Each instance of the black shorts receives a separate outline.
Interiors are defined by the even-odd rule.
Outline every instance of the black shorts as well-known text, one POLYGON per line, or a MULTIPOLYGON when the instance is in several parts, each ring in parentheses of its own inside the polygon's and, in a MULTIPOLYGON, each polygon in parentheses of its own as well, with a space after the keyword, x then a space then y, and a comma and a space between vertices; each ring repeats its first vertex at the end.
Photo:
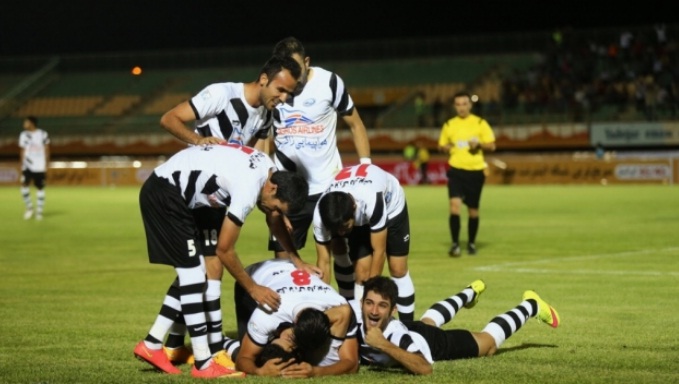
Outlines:
POLYGON ((203 253, 202 245, 198 233, 192 210, 188 208, 179 190, 166 180, 159 177, 153 172, 141 187, 139 198, 140 208, 146 234, 149 263, 166 264, 176 267, 187 268, 197 267, 201 264, 200 257, 203 253))
MULTIPOLYGON (((307 237, 313 218, 314 210, 321 195, 320 193, 308 196, 307 200, 302 210, 292 215, 286 215, 292 226, 293 230, 291 235, 294 243, 295 249, 299 250, 305 247, 307 237)), ((284 250, 280 243, 271 236, 270 236, 268 249, 272 251, 280 252, 284 250)))
POLYGON ((192 211, 198 232, 198 236, 205 256, 216 256, 216 247, 219 233, 220 233, 226 214, 227 208, 221 208, 217 209, 209 207, 202 207, 191 210, 192 211))
POLYGON ((29 186, 32 182, 37 189, 43 189, 45 185, 46 176, 46 172, 34 172, 26 169, 22 171, 22 175, 21 184, 25 186, 29 186))
MULTIPOLYGON (((393 257, 407 256, 409 252, 410 239, 409 218, 407 205, 405 205, 403 211, 391 219, 387 220, 387 236, 386 253, 388 257, 393 257)), ((364 226, 354 227, 347 236, 350 260, 354 261, 372 254, 373 250, 370 239, 371 232, 369 224, 364 226)))
POLYGON ((409 330, 420 334, 427 342, 430 348, 433 360, 436 361, 461 359, 478 357, 479 353, 479 346, 470 331, 457 329, 451 330, 446 330, 418 321, 411 321, 409 322, 403 322, 409 330))
POLYGON ((463 200, 464 204, 470 208, 478 208, 480 203, 480 199, 483 186, 485 182, 485 174, 483 170, 476 170, 472 171, 451 167, 447 170, 448 185, 448 194, 449 198, 459 197, 463 200))

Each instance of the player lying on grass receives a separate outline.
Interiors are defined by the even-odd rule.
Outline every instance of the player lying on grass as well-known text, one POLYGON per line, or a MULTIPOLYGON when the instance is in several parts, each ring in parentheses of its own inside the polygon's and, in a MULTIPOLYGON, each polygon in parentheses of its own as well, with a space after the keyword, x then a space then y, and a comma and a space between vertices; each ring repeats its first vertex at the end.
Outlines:
POLYGON ((401 367, 414 374, 431 374, 433 361, 450 360, 494 355, 503 342, 519 330, 532 316, 556 329, 561 323, 556 310, 539 297, 534 291, 530 290, 524 292, 522 301, 514 308, 493 318, 480 333, 459 329, 441 330, 441 326, 453 319, 460 309, 474 307, 478 301, 479 295, 486 289, 483 281, 477 280, 455 295, 435 304, 425 312, 420 321, 402 322, 394 318, 397 287, 391 279, 381 276, 368 279, 364 284, 364 296, 360 302, 350 301, 359 322, 359 336, 361 364, 369 364, 384 367, 401 367))
POLYGON ((291 261, 282 259, 273 259, 254 264, 245 269, 256 283, 274 290, 282 297, 280 307, 274 312, 256 304, 237 283, 234 291, 239 328, 239 332, 242 336, 240 350, 235 357, 233 341, 225 338, 225 350, 232 353, 231 358, 235 360, 237 369, 246 373, 264 376, 278 376, 299 378, 354 373, 358 370, 358 343, 355 337, 357 329, 351 309, 347 301, 319 277, 304 270, 297 269, 291 261), (294 348, 299 357, 293 361, 267 360, 259 357, 260 353, 268 351, 264 348, 274 339, 286 341, 286 350, 290 351, 294 348))

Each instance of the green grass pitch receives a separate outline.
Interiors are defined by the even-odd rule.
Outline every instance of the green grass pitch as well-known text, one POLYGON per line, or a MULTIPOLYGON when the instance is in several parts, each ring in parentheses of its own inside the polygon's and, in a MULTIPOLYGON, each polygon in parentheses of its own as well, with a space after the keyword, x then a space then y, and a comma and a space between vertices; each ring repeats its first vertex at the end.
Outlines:
MULTIPOLYGON (((436 363, 431 377, 417 377, 398 372, 362 369, 358 374, 312 380, 327 383, 679 383, 679 300, 679 190, 673 186, 487 186, 483 195, 477 257, 448 258, 447 200, 444 186, 406 187, 411 221, 410 271, 416 287, 416 317, 431 304, 454 293, 475 279, 484 279, 488 287, 476 308, 461 311, 446 327, 480 331, 492 317, 517 305, 524 290, 533 289, 560 311, 562 326, 556 330, 532 320, 503 344, 495 357, 436 363)), ((0 383, 195 383, 184 366, 185 375, 169 377, 156 373, 133 357, 134 344, 143 338, 154 319, 174 272, 170 267, 148 264, 137 199, 139 187, 48 187, 44 221, 22 220, 23 206, 18 187, 0 187, 0 366, 0 383)), ((267 233, 262 215, 256 211, 247 221, 237 248, 244 265, 272 256, 266 251, 267 233)), ((236 331, 231 300, 233 280, 228 274, 224 278, 222 302, 225 332, 236 331)), ((315 261, 312 242, 301 253, 306 260, 315 261)), ((250 382, 274 383, 277 379, 247 377, 250 382)), ((466 239, 466 218, 463 214, 462 240, 466 239)))

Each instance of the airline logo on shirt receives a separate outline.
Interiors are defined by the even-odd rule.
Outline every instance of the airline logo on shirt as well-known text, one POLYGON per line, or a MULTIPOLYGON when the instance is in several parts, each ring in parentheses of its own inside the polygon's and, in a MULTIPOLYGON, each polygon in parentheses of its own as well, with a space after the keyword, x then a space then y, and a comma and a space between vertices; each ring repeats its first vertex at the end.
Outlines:
POLYGON ((310 134, 320 133, 324 131, 324 126, 320 124, 315 124, 313 119, 306 116, 300 111, 286 109, 282 108, 281 113, 285 116, 284 123, 285 127, 276 129, 278 135, 310 134))

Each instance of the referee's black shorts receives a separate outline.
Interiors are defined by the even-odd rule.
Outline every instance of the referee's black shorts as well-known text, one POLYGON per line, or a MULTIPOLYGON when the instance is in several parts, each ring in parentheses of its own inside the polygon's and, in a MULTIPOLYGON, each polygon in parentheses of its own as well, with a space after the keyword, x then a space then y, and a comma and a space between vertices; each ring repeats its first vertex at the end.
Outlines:
POLYGON ((448 186, 448 194, 449 198, 458 197, 462 199, 465 205, 471 208, 478 208, 480 203, 480 199, 483 186, 485 182, 485 174, 484 170, 467 170, 451 167, 447 170, 448 186))
POLYGON ((434 361, 451 360, 479 357, 479 349, 476 341, 470 331, 457 329, 449 330, 444 330, 434 326, 418 321, 403 321, 408 329, 421 335, 428 343, 434 361))
POLYGON ((140 191, 139 200, 140 208, 146 234, 149 262, 159 264, 165 264, 181 268, 190 268, 200 266, 201 262, 200 257, 203 251, 192 211, 188 207, 177 187, 173 186, 166 180, 152 173, 144 183, 140 191))

